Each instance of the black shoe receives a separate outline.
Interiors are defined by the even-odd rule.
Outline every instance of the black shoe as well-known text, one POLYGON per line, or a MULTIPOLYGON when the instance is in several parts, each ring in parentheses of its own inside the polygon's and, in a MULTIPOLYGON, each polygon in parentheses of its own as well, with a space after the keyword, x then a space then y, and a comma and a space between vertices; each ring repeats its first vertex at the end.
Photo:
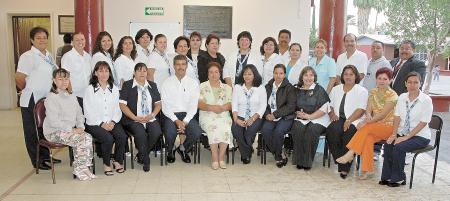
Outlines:
POLYGON ((143 165, 144 164, 142 158, 138 156, 140 155, 136 154, 135 159, 135 160, 138 164, 143 165))
POLYGON ((149 172, 150 170, 150 165, 148 164, 144 165, 143 166, 143 171, 145 172, 149 172))
POLYGON ((241 159, 243 163, 244 164, 248 164, 252 161, 251 160, 250 158, 243 158, 241 159))
POLYGON ((311 170, 311 167, 303 167, 304 170, 307 171, 311 170))
POLYGON ((284 158, 280 161, 276 162, 276 166, 279 168, 282 168, 284 165, 285 167, 288 161, 288 158, 284 158))
POLYGON ((342 179, 346 179, 348 175, 349 174, 340 173, 340 176, 342 179))
POLYGON ((296 165, 296 168, 299 169, 303 169, 304 167, 300 165, 296 165))
POLYGON ((389 181, 385 180, 381 180, 377 183, 380 185, 388 185, 389 183, 389 181))
POLYGON ((166 159, 168 163, 174 163, 176 159, 175 156, 175 151, 170 151, 172 152, 168 152, 170 153, 168 154, 166 159))
POLYGON ((178 148, 175 150, 180 154, 181 158, 182 161, 186 163, 191 163, 191 160, 189 155, 186 151, 182 151, 178 148))
MULTIPOLYGON (((62 162, 60 159, 53 158, 53 162, 54 164, 58 164, 62 162)), ((49 163, 51 162, 50 159, 45 159, 42 161, 49 163)))
POLYGON ((38 168, 41 170, 51 170, 51 166, 50 166, 44 162, 43 162, 39 164, 38 168))
POLYGON ((406 185, 406 181, 404 179, 403 181, 399 183, 400 182, 389 182, 387 185, 387 186, 392 187, 399 187, 401 185, 406 185))

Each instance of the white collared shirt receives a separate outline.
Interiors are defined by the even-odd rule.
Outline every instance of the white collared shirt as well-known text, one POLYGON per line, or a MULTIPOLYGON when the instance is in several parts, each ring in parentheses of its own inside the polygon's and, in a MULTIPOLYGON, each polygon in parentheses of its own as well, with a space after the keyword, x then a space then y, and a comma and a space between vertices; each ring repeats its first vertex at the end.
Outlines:
POLYGON ((347 53, 345 52, 339 55, 337 59, 336 65, 337 69, 336 74, 337 72, 337 76, 341 76, 342 71, 345 66, 350 64, 355 66, 358 70, 358 72, 363 74, 366 75, 367 71, 368 59, 367 55, 363 52, 357 50, 349 57, 351 58, 347 58, 347 53))
POLYGON ((172 75, 174 71, 172 66, 173 62, 173 59, 172 62, 166 53, 164 53, 162 57, 156 50, 154 50, 150 53, 149 60, 149 64, 147 67, 155 70, 154 75, 154 81, 157 85, 159 89, 165 80, 172 75), (167 58, 168 63, 167 61, 163 58, 167 58))
POLYGON ((30 50, 23 53, 20 57, 18 62, 17 71, 26 75, 25 79, 26 83, 25 87, 22 91, 20 98, 20 107, 28 107, 30 98, 31 98, 32 94, 35 102, 44 97, 48 94, 51 88, 52 84, 52 73, 57 67, 54 60, 49 52, 47 50, 45 56, 36 48, 33 45, 30 50))
POLYGON ((136 63, 144 63, 147 67, 149 66, 149 62, 151 50, 150 51, 147 46, 147 50, 149 51, 147 55, 147 53, 143 47, 141 45, 137 44, 136 47, 137 54, 135 60, 136 63))
MULTIPOLYGON (((355 84, 351 90, 347 92, 345 100, 344 111, 346 118, 350 117, 355 110, 360 109, 366 110, 367 106, 368 96, 368 91, 363 87, 357 84, 355 84)), ((339 111, 342 98, 345 93, 343 88, 344 84, 341 84, 334 87, 331 91, 329 95, 331 101, 330 106, 333 108, 335 115, 339 116, 339 111)), ((358 123, 362 120, 363 115, 359 118, 351 123, 356 127, 358 123)))
POLYGON ((122 113, 119 106, 119 90, 114 84, 112 89, 108 86, 103 90, 98 83, 94 89, 93 85, 89 85, 85 91, 83 102, 84 113, 86 120, 86 124, 93 126, 99 125, 103 122, 104 123, 108 123, 113 121, 118 124, 122 116, 122 113))
POLYGON ((83 50, 83 55, 80 55, 74 47, 70 51, 63 55, 61 62, 61 67, 69 71, 70 73, 70 79, 73 92, 75 96, 83 98, 85 90, 88 87, 91 74, 93 69, 91 67, 91 57, 88 53, 83 50))
POLYGON ((263 82, 262 82, 264 86, 273 78, 273 72, 275 65, 279 64, 283 64, 282 63, 281 57, 278 54, 274 53, 273 53, 266 62, 265 60, 265 56, 263 55, 261 55, 261 60, 260 58, 261 63, 259 64, 262 68, 263 72, 262 73, 263 82))
POLYGON ((117 74, 117 70, 114 65, 114 63, 112 59, 112 55, 111 55, 107 52, 101 53, 103 52, 97 52, 92 56, 91 63, 91 69, 94 70, 95 66, 99 61, 103 61, 107 62, 111 69, 114 80, 114 83, 118 86, 120 85, 117 74))
MULTIPOLYGON (((420 122, 429 123, 432 117, 433 109, 432 99, 427 95, 422 92, 420 92, 419 96, 416 98, 417 102, 414 107, 410 111, 410 131, 412 131, 420 122)), ((400 123, 398 128, 397 133, 401 133, 405 126, 405 122, 407 113, 406 104, 408 100, 410 108, 415 100, 411 101, 409 99, 409 93, 407 92, 400 95, 397 101, 395 110, 394 115, 400 117, 400 123)), ((416 134, 416 136, 420 136, 430 140, 431 136, 431 131, 427 125, 416 134)))
POLYGON ((282 53, 280 51, 279 55, 282 63, 288 63, 290 60, 290 55, 289 48, 286 52, 282 53))
POLYGON ((255 114, 259 114, 259 118, 262 118, 267 106, 267 94, 264 86, 262 85, 258 87, 253 87, 248 90, 244 85, 236 84, 233 90, 232 97, 232 112, 237 112, 239 117, 244 117, 247 109, 247 98, 245 93, 251 92, 250 103, 250 117, 255 114))
MULTIPOLYGON (((225 63, 223 71, 223 78, 230 78, 233 86, 235 83, 235 77, 239 75, 236 75, 236 64, 238 61, 238 55, 240 58, 241 54, 239 53, 233 52, 228 58, 227 56, 227 60, 225 63)), ((250 50, 246 65, 247 64, 251 64, 255 65, 257 69, 259 74, 262 75, 262 69, 260 65, 260 54, 255 51, 250 50)), ((244 65, 243 68, 245 67, 244 65)))
POLYGON ((136 64, 134 60, 122 54, 114 61, 114 66, 116 67, 118 78, 119 84, 121 80, 126 81, 133 79, 134 68, 136 64))
POLYGON ((182 120, 186 123, 190 123, 189 122, 194 116, 197 112, 199 95, 200 97, 199 84, 195 80, 186 75, 180 80, 174 75, 165 80, 161 88, 162 112, 163 110, 164 115, 174 121, 178 119, 175 114, 181 112, 187 112, 186 117, 182 120))
MULTIPOLYGON (((301 71, 305 66, 304 62, 299 58, 296 62, 294 66, 293 65, 287 77, 289 81, 292 85, 294 85, 298 84, 299 80, 299 78, 301 71)), ((290 61, 288 60, 285 64, 286 67, 286 69, 290 61)))

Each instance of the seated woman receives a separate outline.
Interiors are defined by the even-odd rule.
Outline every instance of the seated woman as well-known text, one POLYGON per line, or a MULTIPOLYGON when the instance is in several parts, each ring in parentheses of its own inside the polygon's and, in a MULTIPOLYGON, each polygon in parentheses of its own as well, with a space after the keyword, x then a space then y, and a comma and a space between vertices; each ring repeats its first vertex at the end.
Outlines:
POLYGON ((262 78, 254 64, 247 64, 242 70, 237 80, 237 83, 233 91, 232 100, 232 112, 233 116, 232 133, 238 144, 241 155, 241 161, 245 164, 249 164, 251 161, 251 157, 253 150, 252 146, 257 132, 260 128, 262 123, 262 117, 265 111, 267 103, 267 95, 265 89, 261 84, 262 82, 262 78))
POLYGON ((114 80, 108 63, 104 61, 99 61, 95 66, 91 76, 89 87, 85 91, 83 104, 84 106, 84 113, 86 117, 86 131, 89 133, 100 143, 104 168, 104 174, 111 177, 113 173, 111 166, 111 154, 114 143, 114 160, 113 164, 117 173, 123 173, 124 169, 122 165, 124 161, 124 155, 127 142, 127 135, 119 122, 122 116, 122 113, 119 107, 119 92, 118 87, 114 85, 114 80))
POLYGON ((428 124, 431 120, 433 110, 433 106, 431 98, 420 90, 421 82, 422 82, 420 74, 416 72, 410 72, 406 77, 405 84, 407 88, 407 92, 400 95, 398 99, 394 114, 393 132, 384 145, 384 159, 381 178, 380 185, 387 185, 391 187, 396 187, 406 184, 406 176, 404 170, 406 152, 408 152, 426 147, 430 143, 431 133, 428 124))
POLYGON ((284 155, 282 155, 282 149, 284 136, 291 128, 294 119, 295 99, 295 89, 285 77, 286 69, 283 64, 275 64, 273 71, 273 79, 271 79, 265 87, 268 100, 268 104, 264 115, 265 119, 261 131, 264 141, 270 152, 274 153, 277 168, 281 168, 287 164, 288 158, 284 155))
MULTIPOLYGON (((344 67, 340 77, 343 84, 334 87, 329 95, 330 99, 330 110, 329 115, 332 122, 326 129, 326 136, 331 154, 332 154, 334 159, 336 159, 344 155, 348 150, 346 146, 356 132, 358 123, 362 120, 362 116, 367 106, 368 93, 366 89, 359 85, 360 79, 359 73, 356 67, 352 65, 348 65, 344 67)), ((352 160, 344 164, 338 164, 338 170, 342 179, 346 178, 350 169, 352 160)))
POLYGON ((374 172, 373 164, 374 146, 373 144, 381 140, 386 140, 392 133, 392 129, 394 109, 398 97, 395 91, 390 88, 390 84, 392 80, 392 69, 385 67, 380 69, 376 73, 376 81, 377 87, 371 90, 365 115, 365 119, 356 126, 358 130, 351 140, 347 145, 349 151, 343 156, 336 160, 338 163, 345 164, 354 159, 354 154, 361 155, 362 160, 362 164, 361 168, 362 172, 360 179, 365 179, 374 172))
POLYGON ((92 164, 93 151, 92 148, 92 137, 84 131, 84 118, 81 107, 78 102, 76 96, 72 92, 70 88, 70 74, 67 70, 60 68, 53 71, 53 82, 51 90, 44 103, 46 110, 46 118, 44 119, 43 128, 44 137, 51 142, 64 144, 74 148, 73 174, 80 180, 84 181, 93 179, 97 177, 90 172, 89 168, 92 164))
POLYGON ((208 73, 208 81, 201 83, 200 86, 199 113, 199 122, 201 127, 207 134, 211 150, 212 169, 217 170, 219 167, 225 170, 226 166, 224 160, 224 156, 227 150, 227 146, 232 142, 232 135, 231 130, 232 120, 229 112, 231 109, 231 100, 232 90, 230 86, 221 82, 221 73, 220 75, 221 64, 214 62, 212 62, 207 65, 208 73))
POLYGON ((296 100, 295 115, 296 117, 290 132, 293 137, 293 164, 296 165, 297 169, 303 169, 306 171, 311 169, 313 163, 319 140, 321 134, 325 132, 326 128, 329 124, 329 118, 327 114, 330 100, 328 95, 324 88, 317 83, 317 75, 314 69, 310 66, 306 66, 300 71, 299 82, 296 86, 296 100))
POLYGON ((137 149, 138 149, 137 159, 138 163, 143 164, 143 170, 147 173, 150 169, 150 162, 149 153, 156 143, 162 133, 160 125, 157 116, 161 110, 160 95, 155 83, 146 79, 147 75, 147 66, 143 63, 137 63, 134 68, 134 78, 124 82, 120 95, 119 106, 125 116, 123 116, 122 121, 123 126, 134 136, 137 149))

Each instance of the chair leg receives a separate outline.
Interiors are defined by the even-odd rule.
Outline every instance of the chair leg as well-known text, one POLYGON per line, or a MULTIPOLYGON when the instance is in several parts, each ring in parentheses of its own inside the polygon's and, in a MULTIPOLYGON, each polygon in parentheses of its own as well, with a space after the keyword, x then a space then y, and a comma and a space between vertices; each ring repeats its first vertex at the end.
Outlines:
POLYGON ((359 171, 360 167, 360 160, 361 162, 360 157, 358 154, 356 157, 356 170, 359 171))
POLYGON ((131 169, 134 169, 134 150, 133 152, 134 146, 133 139, 130 135, 129 140, 130 138, 129 149, 131 155, 130 160, 131 165, 131 169))
POLYGON ((164 153, 163 155, 164 149, 164 141, 162 135, 160 138, 160 149, 161 147, 160 154, 160 166, 163 166, 163 161, 164 159, 163 160, 164 153))
POLYGON ((262 144, 263 148, 262 146, 263 150, 263 164, 266 165, 267 151, 265 144, 265 142, 263 138, 262 140, 262 144))
POLYGON ((261 135, 262 134, 258 134, 258 145, 259 149, 257 150, 260 157, 260 163, 263 164, 264 160, 264 140, 261 135))
POLYGON ((229 164, 229 144, 226 149, 226 163, 229 164))
POLYGON ((418 154, 415 154, 413 158, 411 170, 410 181, 409 189, 413 188, 412 187, 414 173, 415 161, 418 154))
POLYGON ((51 165, 52 177, 53 184, 56 184, 55 177, 54 165, 53 160, 53 156, 52 149, 49 149, 50 155, 50 161, 51 165))
POLYGON ((198 142, 198 146, 197 144, 198 152, 197 150, 198 157, 197 155, 198 159, 198 164, 200 164, 201 149, 202 146, 201 141, 199 138, 198 142))
POLYGON ((124 170, 128 169, 127 168, 126 165, 127 167, 126 159, 126 155, 124 152, 123 156, 124 162, 123 160, 124 166, 124 170))
POLYGON ((198 150, 197 145, 198 147, 197 141, 196 141, 193 146, 193 151, 190 152, 193 153, 194 160, 194 164, 198 163, 197 162, 197 154, 198 150))
POLYGON ((433 173, 432 182, 434 185, 435 179, 436 171, 438 159, 439 150, 439 146, 438 144, 436 149, 435 156, 434 168, 433 173))
POLYGON ((95 168, 96 170, 95 161, 95 157, 93 156, 92 160, 92 164, 93 174, 95 174, 95 168))
MULTIPOLYGON (((74 157, 73 152, 73 148, 69 146, 69 163, 71 168, 73 165, 74 157)), ((93 148, 93 149, 95 153, 95 148, 93 148)))
POLYGON ((323 164, 323 167, 325 167, 325 165, 326 161, 329 156, 328 155, 328 151, 326 139, 323 140, 325 140, 324 144, 323 157, 323 162, 322 160, 323 164))
POLYGON ((40 156, 39 154, 40 150, 40 146, 38 142, 37 147, 36 151, 37 149, 37 151, 35 163, 35 170, 36 174, 39 174, 39 166, 40 162, 39 158, 40 156))
POLYGON ((328 164, 328 168, 330 168, 331 160, 332 155, 331 154, 329 148, 328 149, 327 153, 328 157, 327 156, 328 164))

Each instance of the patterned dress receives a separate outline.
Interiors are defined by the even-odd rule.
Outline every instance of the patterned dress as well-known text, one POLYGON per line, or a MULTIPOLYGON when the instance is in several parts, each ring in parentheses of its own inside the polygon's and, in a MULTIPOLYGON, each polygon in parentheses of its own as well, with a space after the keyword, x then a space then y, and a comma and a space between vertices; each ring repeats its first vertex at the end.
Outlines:
MULTIPOLYGON (((209 144, 226 143, 232 145, 232 134, 231 129, 232 121, 229 110, 218 114, 210 111, 206 111, 200 110, 199 115, 199 122, 202 129, 207 133, 209 144)), ((200 84, 200 100, 204 101, 206 104, 213 105, 222 105, 227 103, 231 103, 232 99, 232 91, 231 87, 225 84, 221 83, 219 88, 212 88, 208 80, 200 84)))

